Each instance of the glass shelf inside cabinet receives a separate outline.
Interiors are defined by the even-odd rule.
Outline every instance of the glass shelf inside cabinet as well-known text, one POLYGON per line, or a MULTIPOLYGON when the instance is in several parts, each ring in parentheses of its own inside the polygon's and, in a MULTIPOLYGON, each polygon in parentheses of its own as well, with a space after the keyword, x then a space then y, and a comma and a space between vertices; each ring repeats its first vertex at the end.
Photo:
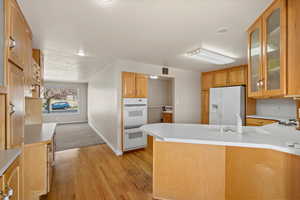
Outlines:
POLYGON ((251 37, 250 40, 251 41, 250 46, 250 54, 251 72, 251 91, 253 92, 257 92, 259 89, 257 84, 260 78, 260 62, 261 52, 260 35, 260 31, 258 28, 252 32, 250 36, 251 37))
POLYGON ((1 9, 0 16, 0 87, 3 86, 4 86, 4 40, 5 36, 4 29, 4 0, 0 0, 0 11, 1 9))
POLYGON ((280 8, 278 8, 268 17, 267 22, 267 53, 266 51, 267 59, 267 89, 269 90, 273 90, 280 89, 280 83, 281 75, 280 77, 281 68, 280 64, 281 62, 280 51, 281 53, 280 44, 280 8))

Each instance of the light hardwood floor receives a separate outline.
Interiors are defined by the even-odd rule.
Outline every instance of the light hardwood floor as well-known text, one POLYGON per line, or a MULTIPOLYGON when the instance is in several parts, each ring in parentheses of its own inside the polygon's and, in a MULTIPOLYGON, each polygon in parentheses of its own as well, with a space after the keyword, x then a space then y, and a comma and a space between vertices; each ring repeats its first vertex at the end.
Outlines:
POLYGON ((152 200, 152 150, 140 150, 125 154, 125 156, 117 157, 106 144, 94 146, 78 149, 68 150, 56 153, 56 159, 54 177, 51 192, 43 199, 52 200, 152 200))

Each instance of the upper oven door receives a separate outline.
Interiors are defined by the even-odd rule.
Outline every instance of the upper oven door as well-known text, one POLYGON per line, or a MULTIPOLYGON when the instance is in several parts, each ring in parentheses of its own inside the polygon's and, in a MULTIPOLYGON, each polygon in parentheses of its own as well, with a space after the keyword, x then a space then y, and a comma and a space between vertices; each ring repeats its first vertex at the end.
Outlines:
POLYGON ((137 128, 147 123, 147 106, 143 105, 140 106, 136 105, 124 105, 124 125, 125 129, 136 128, 137 128))
POLYGON ((5 27, 4 18, 5 20, 4 14, 5 16, 4 7, 4 0, 0 0, 0 87, 4 86, 4 51, 5 31, 5 27))

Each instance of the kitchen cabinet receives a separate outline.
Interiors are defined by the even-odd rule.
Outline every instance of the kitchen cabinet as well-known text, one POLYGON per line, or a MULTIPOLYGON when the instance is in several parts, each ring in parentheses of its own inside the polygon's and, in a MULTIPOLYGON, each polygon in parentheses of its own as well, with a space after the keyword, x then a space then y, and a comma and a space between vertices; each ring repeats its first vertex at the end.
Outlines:
POLYGON ((26 125, 25 128, 24 156, 24 193, 25 199, 39 199, 40 196, 45 195, 50 191, 52 182, 54 161, 55 161, 55 139, 56 123, 46 123, 44 124, 40 124, 26 125))
POLYGON ((124 72, 123 71, 122 76, 123 98, 135 98, 136 92, 136 86, 135 77, 135 73, 131 72, 124 72))
POLYGON ((6 137, 6 96, 3 94, 1 94, 0 97, 0 150, 1 150, 5 149, 6 141, 5 143, 6 137))
POLYGON ((123 98, 147 98, 148 94, 148 78, 146 75, 130 72, 122 72, 122 88, 123 98))
POLYGON ((287 48, 288 53, 287 54, 287 89, 287 96, 300 96, 300 78, 299 80, 300 69, 299 65, 300 61, 299 51, 300 43, 300 39, 299 35, 300 31, 300 1, 298 0, 288 0, 287 9, 287 22, 288 20, 287 27, 288 27, 287 32, 288 33, 287 48))
POLYGON ((164 113, 162 114, 163 122, 164 123, 173 123, 173 114, 171 113, 164 113))
POLYGON ((244 66, 236 67, 232 68, 228 70, 228 82, 229 86, 233 86, 246 85, 247 79, 247 67, 245 64, 244 66))
POLYGON ((9 108, 8 110, 9 114, 8 119, 9 123, 8 128, 9 128, 7 140, 8 140, 7 144, 9 148, 21 147, 22 143, 23 143, 24 129, 24 120, 25 110, 24 106, 25 102, 24 93, 24 75, 22 70, 15 65, 9 62, 8 67, 9 73, 9 77, 8 92, 9 90, 8 99, 9 108))
POLYGON ((209 91, 202 91, 201 98, 201 123, 204 124, 209 124, 209 91))
POLYGON ((24 184, 25 189, 24 191, 25 199, 38 199, 40 196, 45 195, 50 192, 53 175, 54 157, 55 150, 54 136, 50 143, 43 143, 25 144, 24 151, 24 172, 25 186, 24 184))
POLYGON ((136 97, 139 98, 147 98, 148 94, 148 77, 146 75, 140 74, 136 74, 136 97))
POLYGON ((287 68, 286 64, 287 60, 287 21, 287 8, 286 10, 287 0, 275 0, 271 5, 257 20, 248 30, 248 41, 249 75, 249 97, 260 98, 281 97, 286 95, 287 83, 286 77, 287 73, 287 68))
POLYGON ((215 71, 214 74, 214 87, 224 87, 228 85, 228 71, 226 70, 218 70, 220 71, 215 71))
MULTIPOLYGON (((247 65, 239 65, 241 66, 236 66, 219 70, 207 72, 203 72, 201 75, 201 123, 204 124, 209 124, 209 92, 210 88, 219 87, 223 87, 240 86, 242 85, 247 87, 248 82, 246 81, 248 80, 247 65)), ((248 115, 256 114, 253 111, 256 106, 256 101, 253 99, 247 98, 246 105, 246 110, 248 115)))
POLYGON ((26 125, 33 124, 42 124, 43 122, 42 109, 43 103, 43 99, 39 98, 35 98, 27 97, 25 99, 25 123, 26 125))
POLYGON ((25 42, 25 30, 24 19, 20 9, 16 1, 17 0, 9 0, 8 3, 8 9, 9 21, 10 23, 8 28, 9 30, 9 39, 8 37, 9 43, 9 55, 8 53, 9 60, 21 68, 24 69, 25 62, 24 60, 25 42))
POLYGON ((202 90, 208 90, 213 87, 214 81, 213 83, 214 79, 213 80, 214 76, 213 72, 204 72, 206 73, 202 73, 201 80, 202 86, 202 90))
POLYGON ((33 61, 32 62, 33 71, 32 75, 33 83, 33 97, 38 98, 42 97, 42 92, 44 84, 44 56, 41 50, 39 49, 33 49, 32 52, 33 61))
POLYGON ((250 97, 254 97, 261 96, 261 90, 262 70, 262 21, 259 19, 248 31, 249 36, 248 43, 248 49, 249 47, 248 54, 248 96, 250 97))
POLYGON ((32 47, 32 36, 31 32, 29 28, 26 28, 25 43, 26 50, 25 53, 25 63, 24 68, 25 90, 25 96, 30 97, 32 97, 32 91, 33 83, 32 76, 33 72, 32 65, 32 55, 31 51, 32 47))
POLYGON ((9 200, 22 200, 22 196, 21 192, 22 190, 21 186, 22 187, 20 163, 20 159, 18 157, 18 159, 14 161, 14 162, 7 170, 3 175, 2 178, 3 183, 2 181, 3 186, 2 188, 2 192, 9 197, 9 200))
POLYGON ((246 125, 249 126, 262 126, 270 124, 276 123, 279 121, 275 120, 264 119, 258 118, 246 118, 246 125))
POLYGON ((5 21, 5 12, 3 12, 4 8, 4 1, 0 1, 0 10, 2 11, 0 14, 0 36, 1 34, 0 41, 0 89, 5 87, 6 86, 5 79, 5 64, 4 66, 5 60, 5 41, 6 31, 4 27, 5 21))

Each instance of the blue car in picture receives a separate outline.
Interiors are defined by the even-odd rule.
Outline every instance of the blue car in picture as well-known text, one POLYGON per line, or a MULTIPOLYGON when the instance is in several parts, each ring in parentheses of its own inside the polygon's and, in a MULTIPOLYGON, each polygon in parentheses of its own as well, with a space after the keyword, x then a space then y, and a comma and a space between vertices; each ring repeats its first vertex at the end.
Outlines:
POLYGON ((69 103, 67 102, 57 102, 53 104, 52 105, 52 110, 62 110, 67 109, 71 107, 69 103))

